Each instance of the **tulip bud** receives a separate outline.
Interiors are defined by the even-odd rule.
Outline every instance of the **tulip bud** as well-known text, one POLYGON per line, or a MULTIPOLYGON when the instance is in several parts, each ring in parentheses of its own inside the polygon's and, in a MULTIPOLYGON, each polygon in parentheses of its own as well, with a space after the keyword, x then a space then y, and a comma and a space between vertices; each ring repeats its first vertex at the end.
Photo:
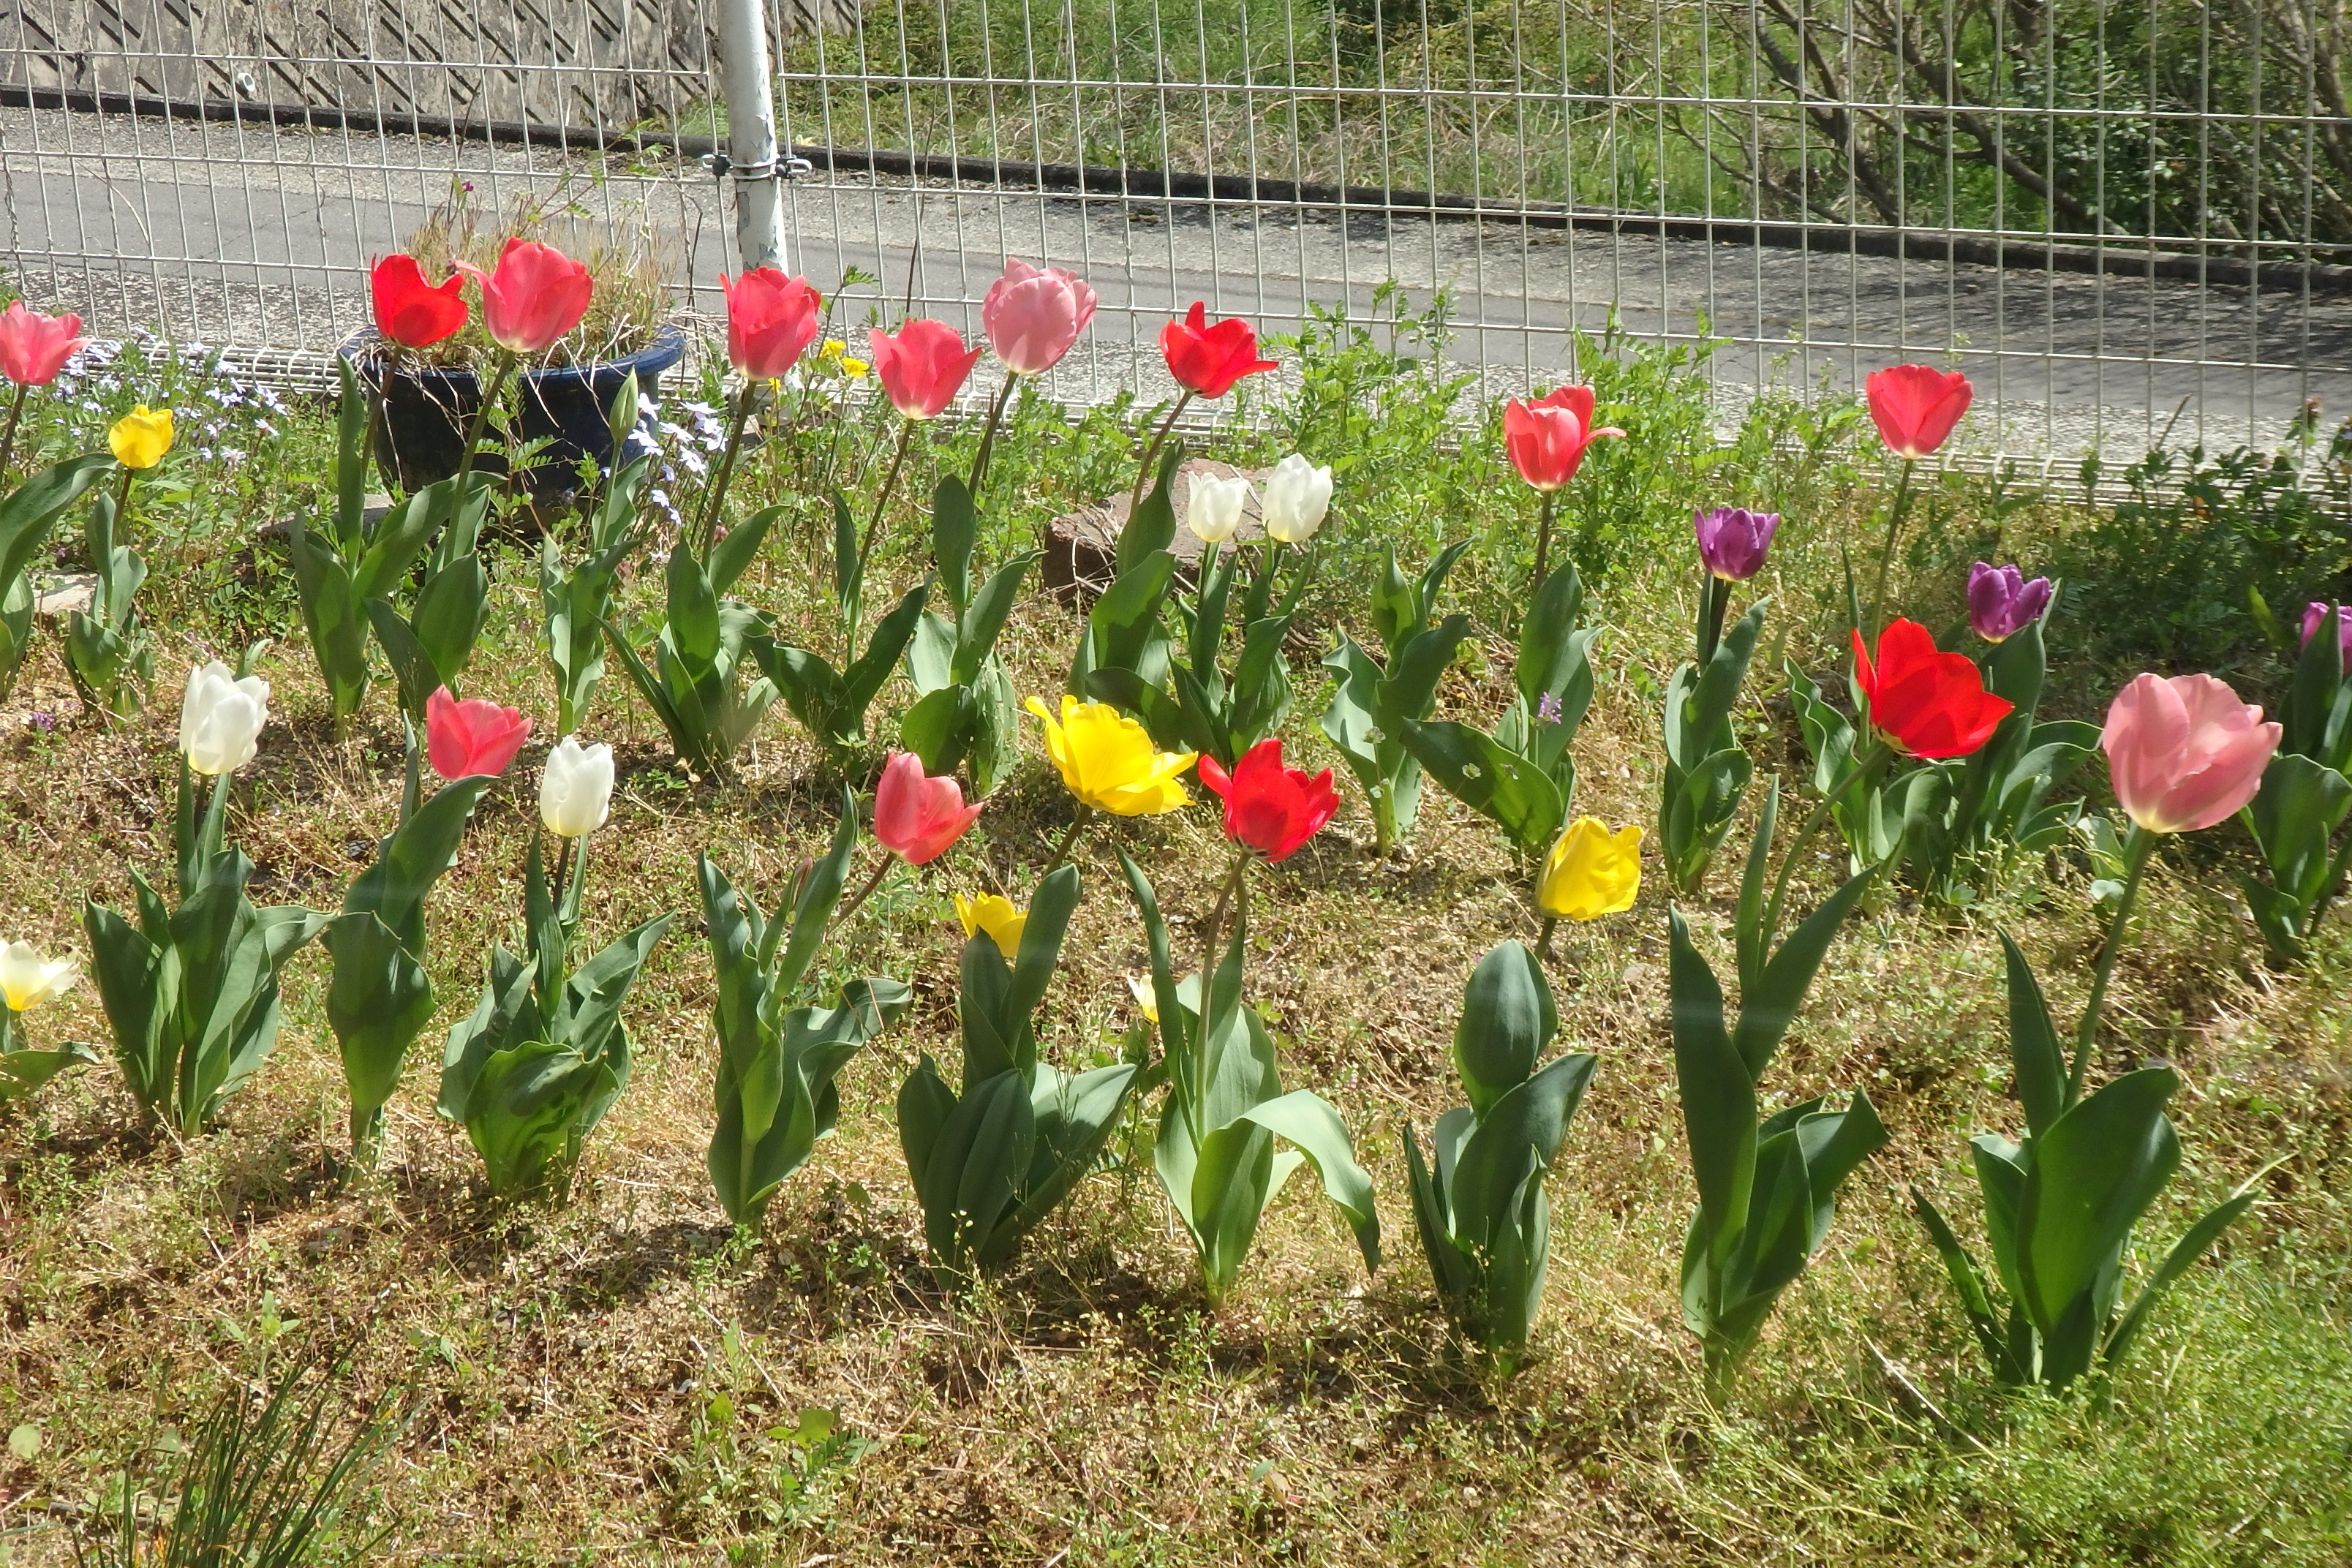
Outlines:
POLYGON ((1238 528, 1250 489, 1248 479, 1239 474, 1222 479, 1195 476, 1190 481, 1186 521, 1188 528, 1205 543, 1220 543, 1231 539, 1238 528))
POLYGON ((564 839, 579 838, 597 829, 607 820, 614 774, 610 745, 600 743, 583 748, 575 736, 566 736, 548 755, 541 784, 540 808, 542 821, 551 832, 564 839))
POLYGON ((79 966, 70 959, 48 961, 31 944, 17 940, 0 949, 0 998, 11 1013, 23 1013, 37 1004, 68 990, 79 977, 79 966))
POLYGON ((228 667, 216 659, 191 671, 184 693, 179 730, 179 745, 194 773, 213 777, 242 767, 257 754, 258 735, 267 722, 269 684, 256 676, 235 679, 228 667))
POLYGON ((1295 452, 1279 461, 1265 483, 1262 504, 1267 537, 1277 542, 1301 545, 1312 538, 1325 520, 1333 490, 1332 470, 1328 466, 1318 467, 1295 452))

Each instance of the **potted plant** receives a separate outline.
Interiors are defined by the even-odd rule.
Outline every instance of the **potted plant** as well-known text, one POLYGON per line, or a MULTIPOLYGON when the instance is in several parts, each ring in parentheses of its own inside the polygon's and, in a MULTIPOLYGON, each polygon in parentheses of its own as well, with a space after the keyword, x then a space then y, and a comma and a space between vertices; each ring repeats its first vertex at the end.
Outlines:
MULTIPOLYGON (((625 384, 633 378, 649 408, 660 376, 685 356, 687 337, 667 316, 667 269, 649 244, 620 242, 591 247, 577 262, 540 237, 548 229, 544 209, 522 207, 505 224, 483 225, 461 197, 414 233, 406 250, 378 261, 371 279, 376 321, 341 347, 373 405, 372 446, 381 470, 406 492, 457 474, 509 381, 517 386, 502 428, 507 447, 534 447, 525 477, 533 501, 556 500, 571 491, 581 458, 612 463, 611 413, 625 384), (500 300, 502 281, 509 272, 529 272, 529 300, 500 300), (467 279, 478 284, 479 309, 468 309, 467 279)), ((503 471, 503 459, 493 454, 475 459, 486 470, 503 471)))

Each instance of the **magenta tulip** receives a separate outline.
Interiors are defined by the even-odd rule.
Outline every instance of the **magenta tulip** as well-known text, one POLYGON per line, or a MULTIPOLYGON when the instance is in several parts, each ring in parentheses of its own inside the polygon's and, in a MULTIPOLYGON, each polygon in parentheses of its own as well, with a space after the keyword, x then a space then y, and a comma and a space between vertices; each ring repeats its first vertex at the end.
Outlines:
POLYGON ((460 260, 456 265, 480 285, 484 327, 494 342, 521 357, 543 354, 581 322, 592 298, 593 284, 587 268, 545 244, 509 237, 492 274, 460 260))
POLYGON ((990 288, 982 306, 982 322, 991 345, 1008 370, 1016 374, 1036 375, 1051 368, 1066 355, 1097 311, 1097 293, 1087 284, 1066 269, 1036 267, 1016 258, 1007 258, 1003 275, 990 288))
POLYGON ((2227 819, 2252 800, 2282 735, 2281 724, 2263 721, 2261 707, 2243 703, 2227 683, 2204 673, 2166 679, 2146 672, 2135 678, 2112 702, 2102 738, 2117 801, 2136 824, 2152 833, 2168 834, 2201 830, 2227 819))
POLYGON ((0 374, 21 386, 45 385, 56 377, 71 356, 88 341, 80 335, 81 318, 75 314, 50 316, 27 310, 21 301, 12 302, 0 316, 0 374))
POLYGON ((1694 514, 1694 527, 1702 563, 1713 576, 1728 581, 1747 581, 1759 572, 1780 521, 1780 514, 1756 512, 1742 508, 1722 507, 1694 514))
POLYGON ((876 791, 874 834, 884 847, 911 866, 921 866, 940 857, 960 838, 982 810, 982 804, 964 805, 960 785, 952 776, 926 777, 919 758, 904 752, 890 754, 876 791))
MULTIPOLYGON (((2330 605, 2320 602, 2308 603, 2302 619, 2301 644, 2306 647, 2331 615, 2330 605)), ((2334 606, 2332 613, 2335 617, 2343 658, 2348 665, 2352 665, 2352 604, 2334 606)))
POLYGON ((2039 619, 2050 605, 2053 586, 2046 576, 2027 580, 2014 563, 1996 569, 1983 561, 1973 563, 1967 589, 1969 619, 1979 636, 1996 644, 2021 632, 2039 619))

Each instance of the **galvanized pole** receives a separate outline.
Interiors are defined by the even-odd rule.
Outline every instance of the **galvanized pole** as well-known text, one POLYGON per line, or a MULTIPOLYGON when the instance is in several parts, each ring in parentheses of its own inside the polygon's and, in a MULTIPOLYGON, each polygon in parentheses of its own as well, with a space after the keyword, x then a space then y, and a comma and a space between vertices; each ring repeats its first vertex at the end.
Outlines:
POLYGON ((745 270, 765 266, 787 270, 783 250, 782 184, 768 33, 763 0, 716 0, 725 106, 728 118, 728 162, 736 197, 738 249, 740 267, 745 270))

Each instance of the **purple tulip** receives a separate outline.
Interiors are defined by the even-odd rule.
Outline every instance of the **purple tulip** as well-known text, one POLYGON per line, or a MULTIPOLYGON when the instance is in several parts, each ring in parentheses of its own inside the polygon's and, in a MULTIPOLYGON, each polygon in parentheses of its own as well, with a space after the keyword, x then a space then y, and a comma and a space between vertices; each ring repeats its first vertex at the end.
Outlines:
POLYGON ((1986 640, 1998 643, 2032 625, 2047 609, 2053 589, 2048 578, 2024 579, 2019 568, 2012 564, 1997 568, 1979 561, 1972 566, 1968 586, 1969 617, 1975 631, 1986 640))
POLYGON ((1759 572, 1780 520, 1780 514, 1754 512, 1742 508, 1720 507, 1694 514, 1694 527, 1702 563, 1712 575, 1727 581, 1746 581, 1759 572))
MULTIPOLYGON (((2302 621, 2301 642, 2306 647, 2328 616, 2330 606, 2320 602, 2307 604, 2302 621)), ((2346 661, 2352 664, 2352 605, 2336 605, 2334 612, 2337 618, 2339 643, 2346 661)))

